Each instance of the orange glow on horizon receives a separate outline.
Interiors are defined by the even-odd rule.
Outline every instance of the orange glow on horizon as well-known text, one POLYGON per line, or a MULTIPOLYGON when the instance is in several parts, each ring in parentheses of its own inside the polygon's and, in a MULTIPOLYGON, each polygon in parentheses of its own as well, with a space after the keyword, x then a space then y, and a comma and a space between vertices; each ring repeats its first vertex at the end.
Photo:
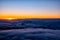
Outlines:
POLYGON ((44 12, 46 11, 38 12, 33 12, 25 11, 27 12, 23 11, 21 12, 17 12, 11 11, 13 12, 7 11, 4 11, 0 12, 0 19, 12 18, 19 19, 32 18, 60 18, 60 12, 58 11, 54 11, 56 12, 52 11, 53 12, 48 11, 44 12))
POLYGON ((19 19, 31 18, 60 18, 60 16, 56 15, 58 16, 52 16, 54 15, 48 16, 37 16, 39 15, 35 16, 30 16, 26 15, 28 16, 0 16, 0 19, 7 19, 8 20, 19 19))

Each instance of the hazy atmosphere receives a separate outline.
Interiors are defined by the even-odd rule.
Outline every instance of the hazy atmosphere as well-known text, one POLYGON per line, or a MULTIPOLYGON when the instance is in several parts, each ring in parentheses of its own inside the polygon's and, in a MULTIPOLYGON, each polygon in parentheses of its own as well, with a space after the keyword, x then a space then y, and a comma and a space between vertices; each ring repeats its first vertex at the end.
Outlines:
POLYGON ((0 0, 0 40, 60 40, 60 0, 0 0))

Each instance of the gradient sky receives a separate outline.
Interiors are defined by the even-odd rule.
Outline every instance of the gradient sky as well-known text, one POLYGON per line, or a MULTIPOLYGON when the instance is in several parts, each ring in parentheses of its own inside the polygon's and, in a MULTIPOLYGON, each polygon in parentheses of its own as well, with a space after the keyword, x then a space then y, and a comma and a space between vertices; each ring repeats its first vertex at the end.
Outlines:
POLYGON ((0 18, 12 18, 10 17, 15 18, 60 18, 60 11, 59 13, 60 9, 60 1, 58 0, 0 0, 0 18))

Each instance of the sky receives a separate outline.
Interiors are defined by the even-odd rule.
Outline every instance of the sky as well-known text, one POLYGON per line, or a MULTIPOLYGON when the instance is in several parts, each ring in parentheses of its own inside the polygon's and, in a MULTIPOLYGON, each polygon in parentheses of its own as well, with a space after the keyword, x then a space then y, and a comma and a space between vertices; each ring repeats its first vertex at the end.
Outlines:
POLYGON ((0 18, 60 18, 60 0, 0 0, 0 18))

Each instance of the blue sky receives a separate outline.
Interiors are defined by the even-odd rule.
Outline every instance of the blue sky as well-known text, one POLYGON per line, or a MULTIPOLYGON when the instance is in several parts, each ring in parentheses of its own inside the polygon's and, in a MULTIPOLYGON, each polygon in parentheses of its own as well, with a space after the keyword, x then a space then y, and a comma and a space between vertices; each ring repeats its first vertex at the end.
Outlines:
POLYGON ((21 16, 21 15, 30 15, 30 16, 35 14, 35 15, 40 15, 40 16, 43 15, 44 16, 44 15, 48 15, 49 16, 50 15, 50 16, 55 14, 56 15, 59 16, 59 10, 60 10, 60 7, 59 6, 60 6, 60 1, 59 0, 0 0, 0 11, 1 11, 1 15, 7 14, 6 15, 18 15, 18 16, 21 16), (43 15, 43 14, 45 14, 43 15))

